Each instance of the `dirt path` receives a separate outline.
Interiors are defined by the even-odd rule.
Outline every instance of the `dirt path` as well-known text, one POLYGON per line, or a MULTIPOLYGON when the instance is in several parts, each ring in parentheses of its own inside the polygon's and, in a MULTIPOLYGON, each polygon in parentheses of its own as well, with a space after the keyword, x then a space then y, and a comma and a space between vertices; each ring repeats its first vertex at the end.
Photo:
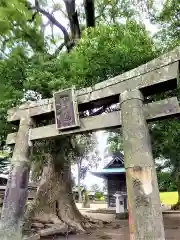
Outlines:
MULTIPOLYGON (((90 230, 87 234, 83 235, 79 235, 73 236, 75 235, 70 235, 67 240, 98 240, 102 239, 123 240, 129 240, 129 236, 128 221, 126 220, 116 220, 114 215, 112 214, 102 214, 92 213, 82 212, 85 214, 93 218, 98 219, 108 220, 112 220, 112 223, 107 225, 105 228, 99 229, 90 230)), ((165 215, 164 218, 164 222, 165 230, 166 240, 179 240, 180 238, 180 214, 171 214, 169 215, 165 215)), ((46 240, 65 240, 66 238, 62 236, 58 236, 60 237, 49 238, 43 239, 46 240)))

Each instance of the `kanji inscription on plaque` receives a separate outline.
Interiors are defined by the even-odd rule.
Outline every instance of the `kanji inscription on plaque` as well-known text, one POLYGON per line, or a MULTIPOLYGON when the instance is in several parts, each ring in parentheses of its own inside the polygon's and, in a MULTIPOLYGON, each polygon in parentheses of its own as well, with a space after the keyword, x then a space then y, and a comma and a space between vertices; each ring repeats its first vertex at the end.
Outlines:
POLYGON ((64 90, 54 93, 54 104, 55 114, 56 126, 59 130, 77 127, 79 127, 79 119, 77 103, 75 95, 75 91, 73 87, 72 89, 68 89, 64 90))

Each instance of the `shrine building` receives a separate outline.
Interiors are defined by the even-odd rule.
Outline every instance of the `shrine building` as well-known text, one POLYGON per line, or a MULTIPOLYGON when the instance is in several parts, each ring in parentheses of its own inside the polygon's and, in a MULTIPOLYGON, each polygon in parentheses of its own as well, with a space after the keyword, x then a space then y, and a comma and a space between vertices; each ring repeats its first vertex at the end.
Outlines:
POLYGON ((124 156, 121 152, 117 152, 112 154, 112 160, 101 170, 91 172, 94 176, 102 178, 107 180, 107 194, 108 208, 115 208, 116 204, 115 196, 114 195, 118 192, 123 196, 124 202, 123 204, 125 209, 127 209, 127 196, 126 181, 126 177, 124 165, 124 156))

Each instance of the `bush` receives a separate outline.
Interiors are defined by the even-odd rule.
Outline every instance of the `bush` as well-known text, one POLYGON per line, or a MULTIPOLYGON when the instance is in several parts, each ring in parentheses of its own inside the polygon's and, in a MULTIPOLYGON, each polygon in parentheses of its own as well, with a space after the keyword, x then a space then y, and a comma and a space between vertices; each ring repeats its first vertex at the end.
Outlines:
POLYGON ((98 192, 95 193, 95 197, 97 200, 101 200, 101 197, 103 197, 102 193, 98 192))

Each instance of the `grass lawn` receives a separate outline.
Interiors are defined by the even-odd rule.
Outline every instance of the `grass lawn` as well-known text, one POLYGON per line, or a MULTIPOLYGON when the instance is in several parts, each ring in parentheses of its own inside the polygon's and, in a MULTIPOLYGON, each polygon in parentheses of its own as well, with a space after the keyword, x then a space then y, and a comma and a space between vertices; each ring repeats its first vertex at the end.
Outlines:
POLYGON ((176 192, 161 192, 160 195, 161 202, 166 205, 173 205, 177 203, 178 197, 178 193, 176 192))

